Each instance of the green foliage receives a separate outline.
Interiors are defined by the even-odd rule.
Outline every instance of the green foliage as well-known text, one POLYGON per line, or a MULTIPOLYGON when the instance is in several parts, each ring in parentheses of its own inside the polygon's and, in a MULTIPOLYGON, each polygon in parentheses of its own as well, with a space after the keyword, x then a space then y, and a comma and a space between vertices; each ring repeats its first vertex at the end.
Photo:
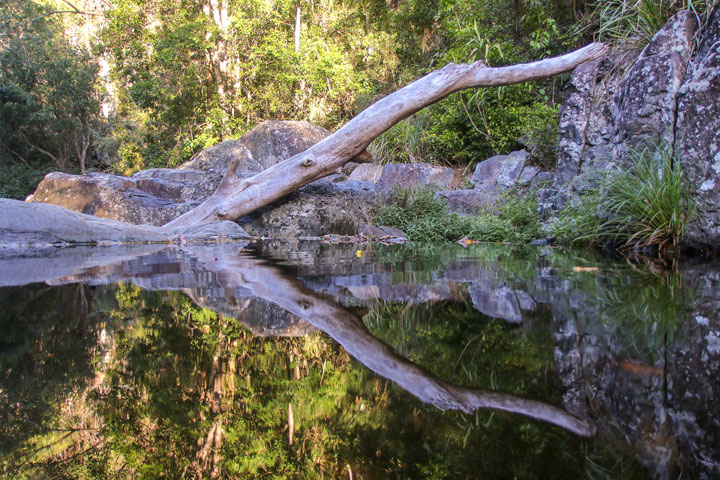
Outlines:
POLYGON ((465 236, 473 240, 492 242, 528 242, 540 236, 540 223, 536 213, 537 204, 533 194, 517 196, 512 193, 503 196, 495 207, 473 216, 462 216, 448 210, 447 205, 435 196, 434 192, 428 188, 415 191, 397 190, 394 195, 392 204, 378 209, 375 224, 396 227, 402 229, 410 241, 425 242, 435 242, 456 241, 465 236))
POLYGON ((611 0, 613 1, 596 1, 594 15, 586 17, 585 21, 596 22, 592 25, 597 29, 601 38, 613 41, 625 41, 640 47, 648 43, 654 35, 658 31, 664 26, 669 18, 680 10, 690 10, 696 16, 699 25, 703 25, 703 19, 714 2, 707 0, 611 0))
POLYGON ((34 191, 38 184, 46 174, 52 170, 52 167, 46 166, 41 163, 39 165, 11 164, 0 169, 0 198, 10 198, 19 200, 23 200, 34 191))
POLYGON ((359 2, 337 2, 324 6, 280 0, 224 1, 217 5, 227 8, 227 18, 213 14, 211 6, 203 9, 199 3, 180 0, 117 0, 108 15, 110 23, 103 34, 103 50, 114 58, 113 77, 120 88, 121 111, 142 138, 136 148, 146 166, 176 166, 207 146, 224 139, 237 137, 261 121, 271 119, 308 120, 332 129, 355 114, 356 101, 390 80, 396 65, 394 36, 387 28, 387 10, 382 2, 370 0, 359 2), (298 4, 301 12, 301 31, 299 49, 295 48, 293 23, 298 4), (151 28, 144 24, 146 17, 154 20, 151 28))
POLYGON ((88 52, 70 42, 56 16, 47 15, 48 8, 37 3, 9 0, 0 4, 0 161, 0 165, 23 164, 30 170, 40 169, 49 163, 62 170, 74 169, 78 166, 83 170, 99 120, 101 95, 98 88, 98 65, 88 52))
POLYGON ((599 189, 590 191, 576 204, 567 207, 559 214, 559 221, 551 226, 557 236, 571 243, 582 243, 599 244, 608 242, 625 248, 640 248, 650 246, 675 250, 679 247, 685 226, 694 213, 694 208, 679 164, 667 150, 661 148, 657 150, 634 151, 630 158, 632 166, 624 171, 612 171, 602 179, 599 189))

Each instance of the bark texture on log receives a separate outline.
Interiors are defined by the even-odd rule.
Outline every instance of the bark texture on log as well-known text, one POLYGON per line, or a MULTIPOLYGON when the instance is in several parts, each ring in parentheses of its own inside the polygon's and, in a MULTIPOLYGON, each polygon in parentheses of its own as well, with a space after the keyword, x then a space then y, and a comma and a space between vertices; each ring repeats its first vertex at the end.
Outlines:
POLYGON ((172 227, 197 224, 221 220, 235 220, 292 192, 306 184, 333 173, 338 173, 346 163, 362 155, 371 141, 400 121, 427 106, 455 92, 469 88, 508 85, 536 80, 570 71, 582 63, 600 58, 606 54, 606 45, 595 43, 565 55, 525 64, 491 68, 480 62, 459 65, 452 63, 427 75, 380 100, 362 112, 337 131, 309 149, 269 168, 248 179, 236 178, 237 163, 231 164, 223 180, 216 191, 202 204, 167 224, 172 227))

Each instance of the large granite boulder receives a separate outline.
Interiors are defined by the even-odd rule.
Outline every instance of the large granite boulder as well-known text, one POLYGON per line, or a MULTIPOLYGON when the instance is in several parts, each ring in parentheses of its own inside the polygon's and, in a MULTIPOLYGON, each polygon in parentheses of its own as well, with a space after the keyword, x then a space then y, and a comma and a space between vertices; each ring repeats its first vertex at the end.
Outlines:
POLYGON ((512 187, 520 177, 526 165, 528 158, 528 153, 522 150, 513 152, 508 155, 497 155, 481 162, 476 166, 471 180, 476 190, 492 192, 506 190, 512 187))
POLYGON ((697 54, 691 63, 678 97, 678 116, 676 130, 676 153, 697 205, 697 213, 686 228, 685 240, 692 244, 717 248, 720 243, 720 137, 718 133, 720 129, 720 4, 717 4, 711 14, 697 54))
POLYGON ((194 208, 214 190, 219 180, 208 176, 197 170, 180 171, 167 169, 155 169, 136 173, 133 177, 124 177, 110 174, 92 173, 82 176, 56 172, 46 175, 33 194, 27 198, 27 202, 39 202, 59 205, 73 211, 139 225, 143 224, 158 226, 162 225, 194 208))
POLYGON ((356 167, 349 176, 349 180, 369 182, 378 185, 381 189, 390 190, 397 187, 410 190, 425 187, 437 189, 450 189, 455 187, 461 182, 461 171, 448 167, 435 166, 423 163, 391 163, 386 165, 372 164, 362 164, 356 167))
MULTIPOLYGON (((239 158, 240 164, 237 175, 246 178, 281 161, 305 150, 327 135, 328 131, 306 122, 283 122, 269 121, 262 123, 238 140, 230 140, 204 150, 193 159, 177 169, 154 169, 139 172, 130 177, 96 173, 80 176, 61 173, 52 173, 46 176, 28 201, 56 204, 73 211, 134 224, 162 225, 195 207, 215 190, 232 158, 239 158)), ((337 183, 323 179, 307 186, 241 221, 254 236, 312 236, 330 233, 354 234, 358 227, 370 222, 370 212, 376 200, 385 197, 376 194, 379 188, 374 183, 350 181, 337 183)))
POLYGON ((196 170, 225 172, 230 162, 234 159, 239 159, 238 171, 259 172, 308 149, 321 140, 328 136, 329 132, 323 128, 304 121, 264 121, 237 140, 227 140, 204 150, 178 168, 182 170, 191 169, 196 170))
POLYGON ((628 160, 632 153, 646 149, 655 149, 659 146, 671 147, 674 141, 677 101, 677 94, 685 74, 692 50, 694 35, 697 27, 694 15, 688 11, 681 11, 671 18, 661 30, 657 32, 624 77, 617 95, 615 121, 617 135, 613 142, 617 145, 617 160, 622 163, 628 160))

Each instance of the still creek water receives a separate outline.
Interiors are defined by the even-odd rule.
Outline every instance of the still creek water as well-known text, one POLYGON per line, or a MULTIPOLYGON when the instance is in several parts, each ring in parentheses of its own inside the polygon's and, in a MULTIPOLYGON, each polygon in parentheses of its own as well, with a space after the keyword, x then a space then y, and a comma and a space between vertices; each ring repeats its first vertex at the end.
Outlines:
POLYGON ((523 478, 720 478, 720 359, 720 262, 689 261, 670 266, 583 251, 524 246, 486 245, 437 247, 329 245, 309 241, 290 243, 72 248, 34 256, 0 254, 0 474, 4 478, 523 478))

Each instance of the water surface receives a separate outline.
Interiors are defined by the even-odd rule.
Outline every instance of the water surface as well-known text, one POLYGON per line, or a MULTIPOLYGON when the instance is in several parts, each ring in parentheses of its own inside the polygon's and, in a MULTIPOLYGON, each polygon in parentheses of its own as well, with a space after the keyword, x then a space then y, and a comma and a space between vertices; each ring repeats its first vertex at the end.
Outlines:
POLYGON ((81 247, 30 254, 4 252, 0 258, 0 429, 0 473, 7 478, 716 478, 720 473, 720 409, 714 398, 720 391, 720 264, 700 261, 668 264, 546 247, 487 245, 440 247, 330 245, 308 242, 202 246, 81 247))

